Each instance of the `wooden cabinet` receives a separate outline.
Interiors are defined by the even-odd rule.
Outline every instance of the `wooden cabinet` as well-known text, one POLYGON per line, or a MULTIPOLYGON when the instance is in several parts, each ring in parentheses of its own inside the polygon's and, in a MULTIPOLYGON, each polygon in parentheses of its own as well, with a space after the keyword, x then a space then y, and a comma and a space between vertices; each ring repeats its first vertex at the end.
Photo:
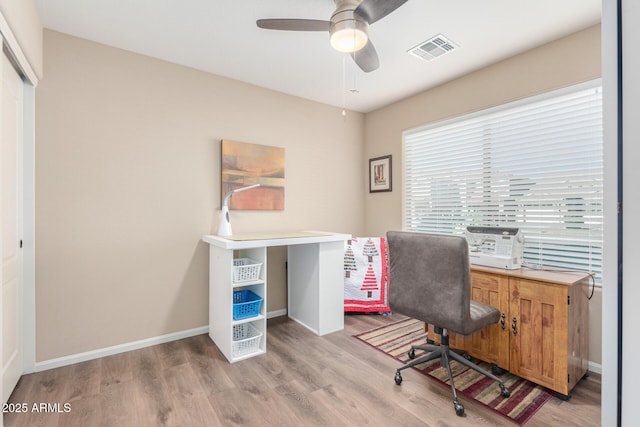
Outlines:
POLYGON ((451 346, 463 350, 472 356, 490 363, 566 396, 586 373, 588 366, 588 309, 589 275, 584 273, 563 273, 540 270, 503 270, 486 267, 472 266, 472 299, 494 306, 500 310, 501 316, 499 323, 465 338, 451 333, 451 346))

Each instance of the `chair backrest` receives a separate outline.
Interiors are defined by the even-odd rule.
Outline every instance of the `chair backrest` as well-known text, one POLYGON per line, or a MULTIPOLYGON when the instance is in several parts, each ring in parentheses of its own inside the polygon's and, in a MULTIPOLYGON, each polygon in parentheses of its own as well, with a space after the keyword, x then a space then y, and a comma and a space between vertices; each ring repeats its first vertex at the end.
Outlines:
POLYGON ((465 333, 469 326, 471 314, 470 301, 471 288, 468 246, 465 238, 458 236, 410 232, 388 231, 387 236, 389 247, 390 269, 390 278, 389 301, 391 310, 458 333, 465 333))

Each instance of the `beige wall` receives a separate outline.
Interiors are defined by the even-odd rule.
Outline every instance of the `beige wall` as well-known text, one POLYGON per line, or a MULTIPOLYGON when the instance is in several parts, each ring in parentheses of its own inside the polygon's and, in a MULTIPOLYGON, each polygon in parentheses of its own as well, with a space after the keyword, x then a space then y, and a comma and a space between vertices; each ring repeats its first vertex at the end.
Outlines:
MULTIPOLYGON (((216 230, 220 204, 220 138, 285 147, 286 163, 285 211, 231 211, 234 232, 311 229, 362 234, 363 228, 365 183, 363 169, 363 115, 350 112, 344 121, 339 109, 46 30, 45 35, 45 76, 37 90, 36 213, 37 252, 36 257, 37 362, 208 325, 208 248, 199 238, 216 230)), ((269 265, 269 311, 286 308, 284 265, 286 251, 273 248, 269 265)))
MULTIPOLYGON (((365 159, 391 154, 393 158, 393 192, 368 194, 365 198, 365 212, 375 212, 375 216, 368 213, 365 218, 367 235, 385 235, 386 231, 393 229, 402 230, 402 132, 415 127, 469 113, 566 86, 599 78, 601 74, 600 43, 600 24, 553 42, 513 57, 373 112, 365 115, 365 159)), ((598 289, 591 302, 590 361, 601 363, 601 295, 598 289)))
POLYGON ((14 36, 27 60, 38 78, 42 78, 43 72, 43 30, 34 1, 32 0, 0 0, 0 12, 9 25, 14 36))

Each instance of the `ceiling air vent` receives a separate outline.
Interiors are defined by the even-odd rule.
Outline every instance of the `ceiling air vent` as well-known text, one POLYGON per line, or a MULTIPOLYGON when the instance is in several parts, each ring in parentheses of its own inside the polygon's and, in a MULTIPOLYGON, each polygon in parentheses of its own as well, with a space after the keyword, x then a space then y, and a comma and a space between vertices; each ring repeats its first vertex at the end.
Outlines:
POLYGON ((455 44, 441 34, 438 34, 432 38, 421 43, 408 51, 412 55, 425 60, 430 61, 443 55, 451 52, 457 48, 455 44))

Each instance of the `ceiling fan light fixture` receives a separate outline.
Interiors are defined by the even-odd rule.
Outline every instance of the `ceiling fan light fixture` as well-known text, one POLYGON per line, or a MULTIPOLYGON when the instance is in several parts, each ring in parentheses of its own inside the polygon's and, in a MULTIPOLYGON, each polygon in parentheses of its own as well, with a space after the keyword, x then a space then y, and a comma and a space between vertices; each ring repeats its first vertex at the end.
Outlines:
POLYGON ((355 52, 365 47, 368 41, 368 37, 367 33, 368 25, 366 21, 357 18, 353 11, 343 11, 335 14, 332 18, 332 24, 330 28, 330 42, 332 47, 338 51, 348 53, 355 52))

